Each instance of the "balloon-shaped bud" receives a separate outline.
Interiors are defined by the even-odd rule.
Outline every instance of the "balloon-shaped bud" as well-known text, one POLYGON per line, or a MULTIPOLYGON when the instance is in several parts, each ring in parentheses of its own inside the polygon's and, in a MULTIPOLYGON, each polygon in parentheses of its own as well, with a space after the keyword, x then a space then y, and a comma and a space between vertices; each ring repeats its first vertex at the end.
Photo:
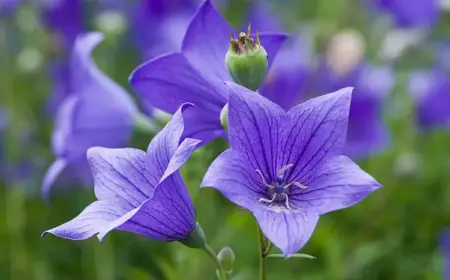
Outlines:
POLYGON ((257 90, 264 80, 267 73, 268 65, 268 58, 267 53, 263 46, 261 45, 258 33, 257 31, 255 39, 251 35, 250 25, 247 33, 243 32, 240 33, 237 39, 230 38, 230 47, 225 58, 226 66, 231 76, 236 83, 252 90, 257 90))
POLYGON ((224 247, 218 254, 217 256, 220 261, 222 265, 224 270, 227 272, 231 272, 232 270, 235 259, 235 256, 233 250, 229 247, 224 247))

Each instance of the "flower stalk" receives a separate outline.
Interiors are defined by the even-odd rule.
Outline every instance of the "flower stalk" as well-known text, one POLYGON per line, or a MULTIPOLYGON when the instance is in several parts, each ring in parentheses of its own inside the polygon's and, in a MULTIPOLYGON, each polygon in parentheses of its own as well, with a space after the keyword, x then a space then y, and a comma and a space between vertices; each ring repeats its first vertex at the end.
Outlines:
POLYGON ((217 267, 218 275, 219 280, 226 280, 226 274, 221 263, 214 250, 207 244, 206 244, 204 248, 203 248, 206 253, 212 258, 215 263, 217 267))
POLYGON ((257 228, 259 239, 259 256, 260 254, 259 260, 260 258, 259 265, 259 280, 267 280, 267 257, 270 251, 271 247, 272 246, 268 244, 267 240, 258 225, 257 228))

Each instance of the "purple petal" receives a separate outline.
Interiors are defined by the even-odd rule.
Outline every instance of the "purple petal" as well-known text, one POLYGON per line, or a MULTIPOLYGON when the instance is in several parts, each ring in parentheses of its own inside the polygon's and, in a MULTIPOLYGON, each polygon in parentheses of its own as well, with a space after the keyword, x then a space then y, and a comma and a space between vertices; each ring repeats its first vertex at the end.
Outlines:
POLYGON ((293 193, 291 200, 297 202, 299 207, 304 208, 313 209, 321 215, 333 211, 349 207, 359 202, 381 186, 376 180, 364 171, 350 159, 344 156, 338 156, 329 160, 321 169, 316 171, 308 185, 308 189, 304 190, 296 189, 293 193))
POLYGON ((70 88, 73 93, 61 108, 59 113, 53 138, 55 151, 57 155, 71 158, 83 155, 88 148, 93 146, 118 147, 124 145, 130 136, 133 128, 134 116, 138 111, 131 98, 122 88, 107 77, 97 69, 90 57, 93 49, 102 39, 102 35, 98 33, 90 33, 83 36, 78 37, 75 44, 70 69, 71 78, 70 88))
POLYGON ((362 158, 378 152, 387 146, 390 138, 389 133, 385 125, 382 121, 381 110, 382 101, 381 98, 363 92, 359 89, 358 93, 353 96, 350 110, 346 144, 344 153, 354 159, 362 158))
POLYGON ((212 112, 219 115, 222 108, 226 103, 227 94, 224 87, 206 80, 200 73, 196 71, 182 54, 177 53, 164 55, 141 65, 130 75, 130 82, 143 100, 160 109, 171 113, 175 112, 182 103, 189 102, 193 103, 207 113, 212 112))
POLYGON ((320 167, 332 157, 341 154, 345 141, 351 96, 352 88, 345 88, 336 92, 318 97, 305 102, 295 107, 288 112, 289 121, 284 122, 283 137, 284 144, 278 153, 279 157, 279 168, 293 163, 293 167, 287 171, 286 180, 291 182, 296 181, 306 186, 313 171, 320 167))
POLYGON ((155 177, 153 171, 147 169, 146 162, 146 153, 140 150, 131 148, 110 149, 110 148, 95 147, 89 149, 87 153, 88 162, 91 168, 94 179, 96 197, 100 200, 107 200, 111 198, 115 198, 128 203, 132 208, 136 208, 153 195, 154 187, 158 184, 160 177, 155 177))
POLYGON ((191 199, 178 171, 178 170, 186 161, 200 141, 192 139, 186 139, 182 144, 178 146, 183 129, 182 111, 188 106, 184 105, 176 112, 172 119, 150 144, 147 153, 139 150, 130 148, 120 149, 112 149, 97 147, 88 150, 88 158, 95 180, 95 192, 99 201, 95 202, 88 207, 77 217, 71 221, 47 232, 70 239, 85 239, 97 234, 101 241, 109 231, 116 229, 128 231, 164 241, 180 240, 185 238, 195 227, 195 214, 191 199))
POLYGON ((259 34, 261 44, 267 52, 269 60, 269 70, 273 63, 279 50, 289 37, 285 34, 277 33, 265 33, 263 32, 259 34))
POLYGON ((144 101, 157 108, 171 113, 176 111, 180 105, 186 102, 191 102, 197 106, 186 113, 186 128, 185 137, 191 137, 199 139, 205 144, 218 136, 225 137, 224 132, 220 122, 220 112, 227 101, 228 96, 225 85, 221 82, 214 83, 206 79, 202 74, 195 70, 182 54, 177 53, 162 56, 140 66, 133 72, 130 78, 130 82, 144 101))
POLYGON ((185 113, 185 120, 186 124, 185 126, 184 137, 190 137, 198 139, 202 141, 202 144, 206 144, 219 137, 226 139, 227 136, 220 122, 220 113, 214 112, 209 113, 205 110, 201 110, 201 108, 194 108, 185 113))
POLYGON ((418 121, 422 128, 437 127, 450 127, 450 112, 448 108, 450 97, 448 93, 450 89, 450 83, 446 75, 438 69, 428 72, 413 72, 410 76, 409 87, 417 104, 416 106, 418 121))
POLYGON ((266 209, 255 212, 254 214, 262 231, 269 240, 284 253, 285 257, 288 257, 294 254, 304 246, 311 236, 319 219, 319 215, 317 213, 310 211, 305 211, 301 210, 294 212, 277 212, 266 209))
POLYGON ((277 55, 265 81, 258 91, 264 96, 276 103, 286 110, 288 110, 299 103, 301 96, 308 82, 309 70, 303 59, 303 55, 301 55, 305 48, 304 43, 300 43, 301 38, 295 38, 295 40, 288 45, 284 46, 282 50, 277 55))
POLYGON ((389 0, 391 1, 384 0, 382 1, 378 0, 380 8, 385 9, 389 11, 393 14, 396 24, 401 27, 427 27, 431 26, 438 20, 439 16, 439 4, 437 0, 389 0))
POLYGON ((444 279, 450 279, 450 229, 445 229, 447 230, 444 230, 441 236, 441 248, 443 253, 444 259, 444 279))
POLYGON ((42 195, 47 202, 48 200, 51 188, 55 182, 67 166, 67 162, 62 159, 58 159, 54 162, 53 162, 47 170, 44 177, 42 185, 42 190, 41 188, 42 195))
POLYGON ((168 177, 178 170, 188 159, 192 153, 200 143, 201 141, 196 139, 188 138, 186 138, 180 145, 175 152, 171 158, 167 168, 164 174, 160 180, 161 181, 165 180, 168 177))
POLYGON ((112 222, 128 212, 128 208, 126 205, 122 205, 116 201, 95 201, 90 205, 79 215, 72 220, 52 229, 45 231, 42 236, 44 236, 49 233, 64 238, 72 240, 83 240, 91 237, 100 232, 112 222))
POLYGON ((78 35, 82 33, 84 29, 83 26, 83 1, 79 0, 57 0, 55 1, 43 1, 50 3, 45 4, 44 10, 45 14, 45 20, 47 24, 53 29, 57 31, 59 36, 61 36, 63 40, 64 47, 70 48, 78 35))
POLYGON ((209 167, 205 175, 201 184, 201 187, 213 187, 219 191, 228 199, 237 205, 243 207, 252 212, 261 207, 259 199, 265 197, 265 187, 255 171, 250 169, 246 159, 233 151, 229 149, 218 156, 209 167))
POLYGON ((183 41, 182 52, 197 70, 201 71, 205 75, 218 78, 220 80, 231 80, 224 63, 225 56, 229 46, 229 36, 233 34, 233 30, 226 21, 214 7, 209 0, 206 0, 196 13, 189 26, 183 41))
POLYGON ((179 109, 173 116, 166 126, 156 135, 148 146, 146 160, 148 168, 153 173, 155 178, 157 178, 157 182, 168 176, 178 169, 187 159, 200 142, 195 139, 186 139, 180 146, 180 142, 184 129, 184 123, 183 114, 186 109, 191 110, 195 108, 190 108, 192 104, 187 103, 182 105, 179 109))
POLYGON ((286 120, 286 112, 279 106, 260 95, 236 84, 232 83, 227 83, 230 88, 229 113, 229 136, 230 144, 233 150, 245 158, 251 167, 254 174, 259 169, 264 175, 267 182, 275 180, 274 176, 277 172, 277 154, 279 145, 281 140, 279 136, 279 129, 286 120))
POLYGON ((185 239, 191 231, 195 229, 196 224, 195 219, 194 207, 190 198, 186 187, 183 182, 179 173, 171 175, 159 184, 156 189, 152 198, 145 201, 142 205, 116 220, 111 223, 100 232, 98 237, 101 241, 107 233, 114 229, 129 231, 155 239, 163 241, 172 241, 185 239))
MULTIPOLYGON (((283 25, 279 18, 274 15, 273 11, 273 7, 266 1, 257 3, 257 2, 251 3, 249 14, 245 23, 247 25, 251 23, 252 29, 261 31, 270 32, 283 32, 283 25)), ((247 26, 243 26, 244 30, 247 26)))

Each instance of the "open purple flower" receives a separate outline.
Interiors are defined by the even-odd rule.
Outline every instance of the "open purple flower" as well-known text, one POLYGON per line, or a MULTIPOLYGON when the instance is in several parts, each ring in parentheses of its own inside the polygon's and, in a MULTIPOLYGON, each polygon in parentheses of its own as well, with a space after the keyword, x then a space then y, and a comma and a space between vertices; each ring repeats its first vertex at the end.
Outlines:
POLYGON ((102 39, 102 35, 98 33, 90 33, 77 37, 73 50, 70 65, 68 95, 59 108, 52 138, 53 151, 57 158, 47 171, 43 184, 43 194, 47 195, 51 186, 61 173, 68 168, 79 176, 88 176, 86 158, 87 149, 94 146, 113 147, 122 147, 130 137, 134 126, 134 118, 138 112, 136 107, 128 93, 105 75, 96 67, 91 58, 91 53, 94 48, 102 39))
POLYGON ((410 74, 409 81, 409 89, 416 103, 417 119, 418 123, 421 128, 443 127, 448 128, 450 127, 450 112, 448 109, 448 105, 450 101, 450 82, 446 73, 441 68, 437 68, 430 71, 415 71, 410 74))
POLYGON ((438 0, 373 0, 376 7, 381 10, 389 12, 392 15, 397 26, 406 28, 413 27, 429 27, 436 23, 439 17, 439 5, 438 0))
POLYGON ((252 212, 265 235, 288 257, 301 249, 310 237, 321 215, 336 210, 348 207, 360 201, 373 191, 379 188, 380 184, 348 158, 341 155, 345 139, 352 89, 348 88, 310 100, 295 107, 287 112, 264 97, 234 84, 229 84, 231 90, 229 104, 229 138, 231 147, 214 160, 203 180, 202 187, 214 187, 232 202, 252 212))
POLYGON ((324 65, 317 74, 317 92, 329 92, 337 90, 344 87, 351 86, 355 86, 351 104, 349 118, 346 144, 344 150, 344 154, 354 159, 358 159, 366 157, 378 152, 387 147, 390 138, 388 130, 382 119, 382 105, 386 97, 390 92, 394 84, 394 75, 390 68, 381 67, 377 67, 362 63, 348 73, 341 75, 337 74, 328 66, 324 65))
MULTIPOLYGON (((185 136, 197 138, 206 143, 217 137, 226 137, 219 118, 222 109, 228 100, 228 90, 223 82, 232 80, 225 66, 225 56, 229 47, 229 36, 234 33, 231 27, 214 8, 211 3, 207 0, 203 4, 192 19, 186 32, 182 45, 182 51, 163 55, 141 65, 131 74, 130 81, 140 96, 142 100, 161 110, 172 113, 184 102, 192 102, 197 106, 187 114, 185 136)), ((286 38, 284 34, 268 34, 260 33, 260 39, 269 57, 269 64, 286 38)))
POLYGON ((112 149, 97 147, 89 149, 87 155, 95 181, 95 193, 98 200, 89 205, 79 216, 64 224, 44 232, 43 235, 50 233, 60 237, 75 240, 87 239, 96 234, 100 242, 108 232, 115 229, 131 232, 155 239, 165 241, 183 240, 196 228, 195 213, 192 202, 178 170, 187 160, 199 142, 199 140, 187 138, 180 143, 184 125, 182 112, 190 105, 186 104, 181 107, 162 131, 149 144, 147 152, 132 148, 112 149))

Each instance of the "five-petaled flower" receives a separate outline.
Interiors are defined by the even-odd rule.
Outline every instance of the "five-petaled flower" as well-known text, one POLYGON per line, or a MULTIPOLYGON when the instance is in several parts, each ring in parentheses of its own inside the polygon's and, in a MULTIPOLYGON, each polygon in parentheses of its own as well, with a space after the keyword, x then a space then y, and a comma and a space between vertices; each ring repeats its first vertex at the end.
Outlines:
POLYGON ((91 53, 94 48, 104 37, 99 33, 89 33, 78 37, 73 48, 69 72, 69 86, 65 89, 70 92, 58 109, 55 126, 52 138, 53 153, 57 156, 57 160, 50 166, 45 176, 42 189, 44 196, 48 195, 50 188, 63 171, 70 170, 69 174, 85 179, 90 177, 86 161, 86 152, 88 148, 95 146, 112 147, 123 147, 131 135, 134 127, 134 119, 138 111, 133 101, 126 91, 102 73, 94 64, 91 58, 91 53))
POLYGON ((231 148, 222 153, 212 164, 203 179, 202 187, 214 187, 234 203, 251 211, 256 218, 264 234, 288 256, 301 249, 310 237, 319 219, 320 215, 350 206, 360 201, 373 191, 379 188, 380 184, 348 158, 341 155, 346 133, 352 89, 348 88, 310 100, 295 107, 287 112, 277 105, 262 96, 235 84, 227 83, 230 88, 229 113, 229 137, 231 148))
MULTIPOLYGON (((217 137, 227 137, 220 123, 220 112, 228 101, 228 91, 223 82, 232 80, 225 66, 225 56, 229 48, 229 36, 234 33, 231 27, 214 8, 211 3, 207 0, 199 9, 188 26, 182 45, 181 52, 170 53, 160 56, 141 65, 131 74, 130 82, 140 96, 143 101, 161 110, 172 113, 184 102, 190 102, 196 105, 195 109, 190 111, 186 117, 186 127, 185 136, 199 139, 206 143, 217 137)), ((268 33, 260 32, 260 40, 268 54, 269 60, 269 67, 275 55, 287 37, 283 34, 268 33)))
POLYGON ((98 200, 89 205, 79 216, 64 224, 44 232, 43 235, 50 233, 67 239, 78 240, 89 238, 97 234, 100 241, 110 231, 115 229, 127 231, 164 241, 183 241, 196 227, 194 207, 178 170, 187 160, 198 144, 199 140, 187 138, 180 143, 181 136, 184 130, 183 111, 192 105, 184 104, 174 115, 168 124, 149 144, 147 152, 131 148, 112 149, 97 147, 89 149, 87 155, 95 181, 95 193, 98 200))

